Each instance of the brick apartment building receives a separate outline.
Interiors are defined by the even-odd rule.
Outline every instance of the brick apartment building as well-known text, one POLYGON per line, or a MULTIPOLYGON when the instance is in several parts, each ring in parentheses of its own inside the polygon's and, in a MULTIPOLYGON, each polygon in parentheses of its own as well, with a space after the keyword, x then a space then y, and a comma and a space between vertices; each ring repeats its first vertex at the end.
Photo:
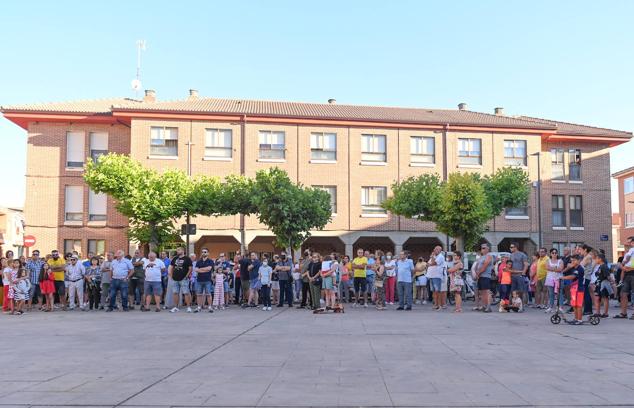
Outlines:
POLYGON ((618 218, 619 225, 618 229, 619 233, 618 235, 619 239, 618 245, 621 249, 629 236, 634 236, 634 166, 633 166, 612 174, 612 177, 616 179, 618 184, 619 209, 618 218))
MULTIPOLYGON (((304 247, 350 254, 358 247, 398 251, 403 248, 424 256, 437 243, 447 244, 451 239, 435 230, 434 225, 385 213, 380 207, 394 181, 422 173, 436 173, 445 178, 453 171, 490 173, 507 164, 525 169, 536 187, 538 159, 541 165, 542 192, 539 198, 534 187, 527 207, 510 209, 490 223, 484 239, 500 250, 508 250, 509 242, 517 240, 526 252, 534 250, 539 240, 538 201, 542 208, 542 240, 544 245, 560 247, 581 241, 611 251, 611 233, 609 148, 631 139, 632 133, 534 118, 506 116, 499 107, 494 114, 472 112, 462 103, 457 110, 420 109, 341 105, 332 100, 325 104, 201 98, 193 89, 185 100, 158 102, 154 91, 147 91, 143 100, 113 99, 7 106, 1 110, 5 117, 28 131, 27 194, 25 206, 26 232, 37 237, 39 248, 102 252, 130 246, 126 237, 126 218, 118 214, 111 199, 91 193, 81 178, 84 162, 106 152, 126 153, 151 169, 177 168, 185 171, 191 162, 191 173, 221 176, 236 173, 253 176, 257 170, 275 165, 287 171, 293 180, 326 189, 332 196, 333 218, 324 230, 315 232, 304 247)), ((242 238, 249 249, 264 253, 273 250, 273 235, 252 217, 237 216, 196 218, 197 234, 192 237, 192 249, 208 246, 214 254, 220 251, 235 252, 242 238)))

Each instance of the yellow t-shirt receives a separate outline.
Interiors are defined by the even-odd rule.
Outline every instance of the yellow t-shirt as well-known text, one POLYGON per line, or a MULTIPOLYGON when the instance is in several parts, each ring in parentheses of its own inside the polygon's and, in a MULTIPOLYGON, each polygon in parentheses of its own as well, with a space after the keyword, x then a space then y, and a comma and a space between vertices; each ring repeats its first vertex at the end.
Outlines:
POLYGON ((356 278, 365 278, 367 277, 365 268, 360 269, 356 269, 355 270, 354 265, 363 265, 368 263, 368 259, 365 257, 356 257, 358 258, 354 258, 352 262, 353 266, 354 276, 356 278))
POLYGON ((546 256, 542 257, 540 257, 537 262, 537 278, 538 280, 542 280, 546 278, 547 274, 547 266, 549 258, 546 256))
MULTIPOLYGON (((48 265, 52 268, 59 267, 61 266, 64 267, 66 266, 66 261, 62 258, 61 257, 56 260, 52 258, 47 261, 48 265)), ((64 277, 65 273, 64 271, 58 271, 54 272, 54 277, 55 281, 64 281, 64 277)))

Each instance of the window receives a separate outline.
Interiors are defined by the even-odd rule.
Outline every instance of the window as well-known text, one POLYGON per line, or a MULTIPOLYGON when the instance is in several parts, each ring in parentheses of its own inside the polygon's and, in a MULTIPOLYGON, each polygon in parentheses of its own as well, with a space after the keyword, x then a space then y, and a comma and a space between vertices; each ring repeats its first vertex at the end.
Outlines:
POLYGON ((100 240, 94 239, 89 239, 88 242, 88 252, 92 252, 96 255, 105 255, 105 240, 99 239, 100 240))
POLYGON ((285 159, 285 133, 281 131, 259 131, 259 159, 276 159, 281 160, 285 159))
POLYGON ((107 198, 106 194, 100 193, 96 193, 91 190, 89 192, 89 221, 106 221, 107 207, 107 198))
POLYGON ((361 162, 386 162, 386 135, 364 134, 361 137, 361 162))
POLYGON ((526 140, 504 140, 504 149, 505 165, 512 166, 526 166, 527 162, 526 140))
POLYGON ((65 186, 65 221, 83 221, 83 186, 65 186))
POLYGON ((459 155, 458 163, 462 165, 482 165, 481 156, 481 139, 464 139, 460 138, 462 139, 458 139, 458 157, 459 155))
POLYGON ((564 153, 563 149, 551 149, 551 174, 552 180, 564 180, 564 153))
POLYGON ((564 242, 553 242, 552 244, 552 248, 557 250, 559 255, 562 256, 565 246, 566 248, 566 243, 564 242))
POLYGON ((524 217, 528 216, 528 208, 529 207, 525 206, 524 207, 506 208, 505 211, 505 215, 508 216, 520 216, 524 217))
POLYGON ((386 210, 381 207, 381 205, 386 198, 387 194, 387 187, 362 187, 362 195, 361 199, 362 209, 362 214, 386 214, 386 210))
POLYGON ((330 196, 330 200, 331 212, 334 214, 338 213, 337 212, 337 190, 336 186, 323 186, 315 185, 314 188, 320 189, 326 191, 330 196))
POLYGON ((578 149, 569 149, 569 180, 577 181, 581 181, 581 151, 578 149))
POLYGON ((570 195, 569 198, 570 222, 570 227, 583 227, 583 221, 582 200, 582 196, 578 195, 570 195))
POLYGON ((311 133, 310 137, 311 155, 311 160, 327 160, 336 161, 336 133, 311 133))
POLYGON ((566 227, 565 212, 565 204, 563 195, 552 195, 552 225, 555 227, 566 227))
POLYGON ((432 137, 428 137, 412 136, 410 139, 410 163, 422 163, 435 164, 435 139, 432 137))
POLYGON ((64 254, 75 251, 80 254, 81 254, 81 240, 71 239, 65 239, 64 242, 64 254))
POLYGON ((634 213, 626 213, 625 216, 625 227, 627 228, 634 227, 634 213))
POLYGON ((92 132, 89 134, 90 144, 90 156, 93 161, 96 162, 99 156, 104 155, 108 153, 108 134, 105 132, 92 132))
POLYGON ((85 147, 84 132, 67 132, 66 137, 66 141, 67 145, 66 148, 66 168, 82 168, 84 164, 85 156, 85 147))
POLYGON ((150 155, 155 156, 163 156, 174 157, 178 156, 178 128, 170 127, 151 127, 150 155))
POLYGON ((205 157, 214 158, 232 158, 232 131, 229 129, 205 129, 205 157))
POLYGON ((579 246, 585 245, 584 244, 584 242, 570 242, 569 245, 570 250, 571 248, 571 253, 574 253, 575 249, 579 246))
POLYGON ((623 187, 624 193, 625 194, 629 194, 633 192, 634 192, 634 176, 624 179, 623 187))

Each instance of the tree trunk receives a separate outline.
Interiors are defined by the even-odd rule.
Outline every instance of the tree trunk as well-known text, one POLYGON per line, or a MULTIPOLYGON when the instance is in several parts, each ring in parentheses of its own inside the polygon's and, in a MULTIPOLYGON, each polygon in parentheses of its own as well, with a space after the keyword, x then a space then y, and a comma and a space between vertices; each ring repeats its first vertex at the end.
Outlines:
POLYGON ((462 252, 463 254, 465 250, 464 245, 465 245, 464 241, 464 237, 460 236, 458 236, 454 237, 455 240, 456 250, 462 252))
POLYGON ((158 241, 158 233, 156 224, 151 223, 150 226, 150 238, 149 247, 150 251, 156 252, 157 251, 159 242, 158 241))

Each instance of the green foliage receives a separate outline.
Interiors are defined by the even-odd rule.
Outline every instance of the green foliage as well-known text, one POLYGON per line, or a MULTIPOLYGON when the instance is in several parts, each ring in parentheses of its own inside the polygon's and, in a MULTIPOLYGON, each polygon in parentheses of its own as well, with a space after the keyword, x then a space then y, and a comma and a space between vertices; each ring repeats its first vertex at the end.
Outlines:
POLYGON ((502 212, 506 208, 526 205, 530 192, 529 177, 523 170, 515 168, 502 168, 490 176, 481 176, 476 173, 452 173, 446 182, 440 181, 439 176, 427 174, 410 178, 392 185, 393 196, 384 201, 383 207, 394 214, 434 222, 439 231, 456 238, 460 250, 463 242, 469 247, 476 243, 485 231, 486 223, 502 212))
POLYGON ((257 172, 252 192, 252 203, 259 221, 267 226, 276 235, 277 245, 297 249, 310 235, 310 231, 316 229, 320 230, 330 221, 331 215, 330 198, 327 192, 313 188, 307 188, 290 180, 286 172, 278 168, 273 168, 266 170, 262 170, 257 172))
POLYGON ((416 177, 412 176, 406 179, 401 182, 397 182, 392 185, 393 196, 388 198, 383 204, 383 208, 393 213, 426 221, 434 221, 437 217, 437 212, 440 206, 441 194, 441 182, 439 176, 435 174, 426 174, 416 177))

